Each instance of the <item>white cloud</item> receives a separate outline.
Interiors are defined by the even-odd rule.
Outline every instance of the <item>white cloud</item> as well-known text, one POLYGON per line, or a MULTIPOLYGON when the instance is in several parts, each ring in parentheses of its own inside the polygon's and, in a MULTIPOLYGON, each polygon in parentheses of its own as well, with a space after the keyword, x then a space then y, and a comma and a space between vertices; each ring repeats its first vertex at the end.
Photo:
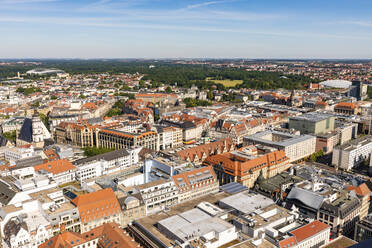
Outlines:
POLYGON ((206 2, 190 5, 187 6, 186 9, 192 9, 204 7, 212 5, 225 3, 228 1, 208 1, 210 2, 206 2))
POLYGON ((53 25, 60 25, 83 26, 111 28, 121 29, 119 30, 124 31, 127 29, 134 29, 139 30, 143 29, 158 30, 185 31, 198 32, 230 33, 258 36, 286 37, 297 38, 313 38, 311 39, 320 38, 345 39, 359 40, 357 39, 364 39, 371 40, 372 36, 368 35, 359 35, 361 36, 353 35, 354 36, 339 34, 305 32, 307 31, 301 32, 289 30, 282 31, 264 30, 266 31, 244 28, 224 28, 212 26, 176 24, 171 25, 163 24, 148 24, 144 23, 128 22, 119 18, 113 18, 109 17, 101 18, 85 18, 45 17, 12 17, 0 16, 0 22, 12 23, 33 23, 53 25))
POLYGON ((345 23, 359 26, 366 27, 372 27, 372 22, 360 21, 348 21, 350 22, 345 22, 345 23))
POLYGON ((51 2, 55 2, 60 0, 0 0, 0 4, 21 4, 36 3, 51 2))

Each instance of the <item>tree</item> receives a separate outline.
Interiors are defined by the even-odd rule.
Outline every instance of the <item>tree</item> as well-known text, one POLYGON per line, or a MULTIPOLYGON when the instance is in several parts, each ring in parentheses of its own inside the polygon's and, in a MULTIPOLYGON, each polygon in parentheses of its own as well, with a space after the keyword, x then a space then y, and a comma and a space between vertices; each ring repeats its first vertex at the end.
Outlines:
POLYGON ((186 105, 186 107, 190 107, 203 106, 208 106, 212 105, 212 103, 208 101, 204 100, 199 100, 192 98, 186 98, 183 100, 186 105))
POLYGON ((3 136, 7 139, 13 142, 14 143, 16 143, 16 131, 14 130, 15 131, 5 132, 4 131, 3 136))
POLYGON ((41 120, 47 129, 50 131, 49 118, 49 114, 50 112, 46 115, 42 113, 39 114, 41 120))
POLYGON ((145 82, 142 80, 140 80, 139 83, 139 87, 140 89, 147 88, 145 82))
POLYGON ((37 108, 40 107, 40 101, 36 101, 36 102, 31 104, 31 105, 33 108, 37 108))
POLYGON ((166 94, 167 92, 168 94, 173 92, 171 87, 169 85, 165 90, 166 94))
POLYGON ((41 89, 40 88, 32 87, 24 88, 22 87, 18 87, 16 91, 16 92, 21 93, 22 93, 27 96, 36 92, 41 92, 41 89))
POLYGON ((79 98, 82 99, 86 99, 86 96, 82 94, 80 94, 79 98))
POLYGON ((84 149, 83 147, 84 153, 84 155, 88 157, 90 157, 101 154, 109 152, 115 150, 113 149, 105 148, 89 147, 85 147, 84 149))
POLYGON ((207 92, 207 97, 209 100, 213 100, 214 96, 212 92, 210 91, 207 92))
POLYGON ((117 101, 108 112, 106 115, 108 117, 116 116, 124 114, 123 113, 123 109, 124 105, 123 102, 119 101, 117 101))
POLYGON ((318 152, 313 153, 310 157, 313 162, 316 162, 318 159, 319 158, 323 156, 324 156, 324 154, 323 150, 319 150, 318 152))

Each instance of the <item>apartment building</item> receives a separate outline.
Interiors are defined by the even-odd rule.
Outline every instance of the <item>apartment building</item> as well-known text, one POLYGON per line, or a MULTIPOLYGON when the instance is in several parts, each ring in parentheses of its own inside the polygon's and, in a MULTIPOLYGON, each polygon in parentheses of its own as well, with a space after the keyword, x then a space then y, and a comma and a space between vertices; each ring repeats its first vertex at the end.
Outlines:
POLYGON ((135 220, 143 217, 146 216, 146 207, 140 193, 130 193, 132 194, 127 194, 123 196, 118 196, 118 200, 121 207, 122 213, 122 218, 121 227, 125 227, 129 224, 133 222, 135 220))
POLYGON ((158 135, 157 146, 157 150, 163 150, 171 148, 175 148, 180 146, 183 144, 182 141, 182 129, 177 127, 167 126, 155 126, 156 131, 158 135))
POLYGON ((179 191, 179 201, 180 203, 199 197, 204 196, 211 193, 217 193, 219 190, 219 183, 215 174, 212 167, 204 167, 190 171, 184 172, 176 175, 172 177, 173 180, 177 186, 179 191))
POLYGON ((13 164, 18 160, 31 157, 34 155, 34 150, 32 147, 28 148, 24 148, 12 147, 10 148, 5 148, 3 152, 4 152, 4 155, 5 159, 9 161, 13 164))
POLYGON ((372 238, 372 215, 367 215, 358 222, 357 221, 354 235, 354 240, 358 242, 363 242, 361 241, 367 240, 372 238))
POLYGON ((77 160, 72 163, 76 166, 76 179, 81 182, 104 175, 122 170, 129 167, 137 165, 139 161, 139 152, 143 149, 139 147, 135 147, 132 149, 121 149, 106 153, 90 157, 77 160))
POLYGON ((135 98, 147 102, 155 103, 164 102, 170 102, 174 104, 178 99, 178 95, 176 94, 158 93, 139 93, 135 95, 135 98))
POLYGON ((286 207, 291 209, 294 205, 300 212, 311 218, 316 219, 330 226, 332 238, 342 235, 349 236, 353 234, 356 221, 359 219, 361 208, 361 201, 356 195, 342 189, 335 189, 325 183, 319 182, 314 178, 314 182, 304 181, 298 183, 292 187, 286 198, 286 207))
POLYGON ((273 148, 260 146, 255 146, 251 145, 238 150, 208 157, 203 164, 208 165, 213 167, 220 184, 225 184, 233 182, 237 182, 242 184, 247 187, 252 188, 255 182, 260 175, 264 178, 270 178, 286 170, 290 167, 289 159, 283 150, 279 151, 273 148))
POLYGON ((300 160, 309 156, 315 152, 316 146, 316 137, 309 135, 299 135, 276 131, 267 130, 262 132, 247 136, 243 138, 244 142, 244 145, 255 144, 260 144, 278 149, 279 150, 284 150, 286 155, 290 160, 292 162, 300 160))
POLYGON ((205 144, 200 145, 182 150, 177 152, 177 155, 181 158, 186 161, 191 162, 197 165, 200 165, 208 156, 229 152, 235 149, 235 147, 231 138, 225 138, 217 141, 205 144))
POLYGON ((75 180, 75 176, 76 168, 71 162, 66 159, 58 159, 60 160, 49 161, 46 163, 42 163, 44 164, 34 166, 35 171, 40 174, 48 176, 51 180, 53 180, 58 184, 62 184, 70 182, 75 180))
POLYGON ((308 248, 319 247, 325 245, 329 243, 330 227, 322 222, 316 220, 296 229, 289 232, 289 237, 285 238, 279 242, 278 247, 283 247, 308 248))
POLYGON ((2 232, 2 241, 3 247, 14 248, 35 248, 44 241, 52 236, 51 228, 51 224, 45 217, 42 212, 37 207, 38 202, 34 201, 28 203, 22 204, 19 208, 12 205, 2 208, 1 212, 6 214, 5 218, 2 222, 3 227, 2 232))
POLYGON ((322 150, 325 154, 332 152, 334 148, 338 145, 340 145, 344 144, 357 136, 357 128, 358 130, 357 124, 353 123, 336 122, 336 126, 335 130, 327 133, 323 133, 316 135, 317 139, 316 140, 316 151, 318 151, 322 150))
POLYGON ((142 147, 150 149, 155 151, 157 148, 157 133, 153 131, 147 131, 140 133, 127 133, 120 131, 109 129, 100 129, 96 131, 96 146, 99 147, 114 149, 121 149, 125 148, 127 149, 135 147, 142 147))
POLYGON ((361 110, 357 104, 350 102, 340 102, 334 106, 334 112, 347 115, 356 115, 361 112, 361 110))
POLYGON ((162 123, 167 125, 169 126, 176 127, 182 129, 182 135, 183 143, 186 144, 191 144, 200 139, 202 135, 203 129, 203 123, 195 123, 192 121, 177 122, 169 120, 164 119, 163 121, 162 119, 162 123))
POLYGON ((371 203, 371 197, 372 193, 366 183, 363 183, 358 186, 351 186, 347 187, 347 190, 355 192, 355 193, 359 198, 361 203, 360 214, 359 216, 361 220, 362 219, 366 216, 368 215, 371 203))
POLYGON ((72 232, 64 232, 55 236, 41 244, 38 248, 100 248, 118 247, 133 248, 140 247, 138 243, 136 243, 117 223, 111 222, 99 226, 87 232, 82 233, 72 232))
POLYGON ((59 143, 76 145, 82 147, 91 147, 95 145, 94 137, 95 133, 95 127, 90 125, 89 123, 69 122, 62 122, 57 125, 55 131, 55 140, 59 143))
POLYGON ((86 194, 80 195, 73 199, 72 202, 78 209, 81 220, 81 224, 80 228, 81 232, 86 232, 92 229, 105 223, 112 222, 121 223, 121 211, 119 203, 112 189, 110 188, 105 189, 86 194))
POLYGON ((349 170, 359 165, 370 158, 372 151, 372 136, 368 135, 354 140, 334 148, 332 159, 332 164, 337 168, 345 170, 349 170))
POLYGON ((167 207, 177 204, 179 201, 179 191, 176 185, 173 180, 165 180, 161 179, 161 180, 154 181, 140 185, 135 187, 140 192, 146 207, 146 215, 153 213, 163 210, 167 207))

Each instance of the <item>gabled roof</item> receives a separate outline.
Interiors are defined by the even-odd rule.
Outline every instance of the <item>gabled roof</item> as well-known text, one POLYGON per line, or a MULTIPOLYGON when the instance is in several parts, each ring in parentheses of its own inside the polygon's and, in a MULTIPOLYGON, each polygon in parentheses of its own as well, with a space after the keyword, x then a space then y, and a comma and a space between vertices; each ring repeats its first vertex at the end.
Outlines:
POLYGON ((355 186, 351 186, 347 187, 347 190, 354 191, 357 195, 362 196, 370 195, 372 193, 368 187, 366 183, 364 183, 356 187, 355 186))
POLYGON ((192 185, 199 184, 201 183, 204 184, 204 182, 211 180, 215 180, 217 179, 212 167, 210 166, 200 168, 189 171, 172 176, 172 178, 177 186, 180 188, 190 190, 192 187, 192 185))
POLYGON ((301 202, 305 205, 314 209, 318 210, 321 206, 324 200, 324 198, 322 196, 311 191, 300 188, 295 187, 293 188, 292 188, 287 197, 287 199, 293 199, 297 200, 301 202))
POLYGON ((63 233, 53 237, 45 242, 38 246, 38 248, 69 248, 77 246, 85 243, 91 240, 93 238, 87 237, 89 238, 85 238, 84 235, 78 233, 72 232, 65 232, 63 233))
POLYGON ((335 107, 336 108, 341 108, 354 109, 358 107, 356 104, 349 102, 342 102, 338 103, 335 107))
POLYGON ((67 171, 76 169, 76 168, 71 162, 66 159, 58 159, 60 160, 49 161, 46 163, 34 166, 35 171, 44 170, 55 175, 58 174, 62 173, 67 171))
POLYGON ((299 243, 313 236, 314 236, 330 227, 330 226, 321 222, 317 220, 314 221, 306 225, 296 229, 290 232, 291 234, 295 236, 297 243, 299 243))
POLYGON ((118 201, 112 189, 110 188, 105 189, 86 194, 78 196, 72 200, 73 204, 78 207, 82 222, 88 222, 94 219, 99 219, 105 216, 110 216, 114 214, 118 214, 120 211, 120 206, 118 201))
POLYGON ((216 151, 219 153, 223 152, 225 148, 228 151, 232 148, 233 144, 231 138, 227 138, 225 139, 221 139, 215 142, 210 143, 197 146, 187 149, 182 150, 177 153, 179 157, 180 157, 185 160, 189 160, 188 159, 192 162, 196 159, 196 155, 200 160, 203 156, 204 153, 208 156, 212 154, 216 151))
POLYGON ((98 242, 100 247, 105 248, 113 247, 111 248, 122 247, 129 248, 140 247, 140 245, 136 242, 133 239, 129 234, 122 229, 121 229, 117 223, 107 223, 95 228, 88 232, 83 234, 85 236, 89 236, 87 237, 93 236, 97 237, 98 236, 100 237, 98 242))
POLYGON ((296 240, 294 236, 291 236, 285 239, 280 241, 279 243, 279 247, 282 248, 289 248, 294 246, 298 244, 297 243, 296 240))

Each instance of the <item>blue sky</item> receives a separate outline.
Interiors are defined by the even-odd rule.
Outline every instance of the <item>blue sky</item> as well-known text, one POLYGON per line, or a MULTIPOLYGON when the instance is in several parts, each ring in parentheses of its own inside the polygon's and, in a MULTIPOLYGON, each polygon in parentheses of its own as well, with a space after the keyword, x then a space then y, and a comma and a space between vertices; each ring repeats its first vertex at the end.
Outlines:
POLYGON ((366 0, 233 0, 65 0, 0 0, 0 58, 171 58, 184 57, 215 58, 360 58, 372 59, 372 0, 366 0))

